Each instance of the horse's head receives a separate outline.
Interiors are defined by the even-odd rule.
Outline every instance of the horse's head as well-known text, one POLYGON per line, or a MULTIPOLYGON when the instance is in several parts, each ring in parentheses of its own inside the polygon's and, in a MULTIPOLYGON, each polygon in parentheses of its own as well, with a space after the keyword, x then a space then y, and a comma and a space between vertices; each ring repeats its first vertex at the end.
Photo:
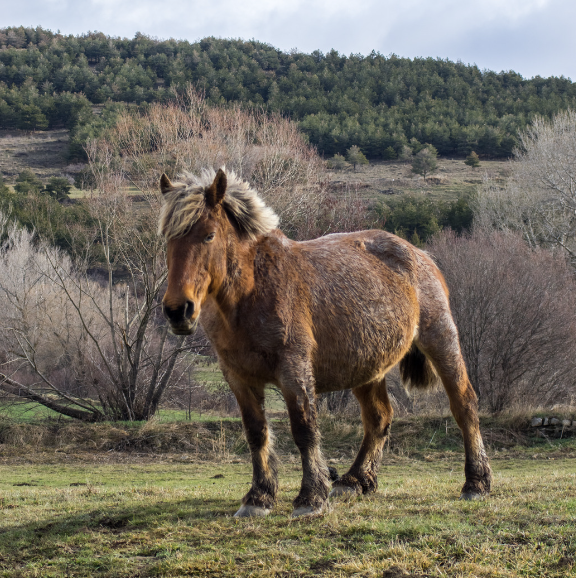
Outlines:
POLYGON ((218 293, 226 279, 231 244, 236 244, 276 228, 279 219, 250 186, 231 173, 227 176, 221 168, 217 173, 205 170, 201 177, 184 174, 185 182, 172 183, 166 175, 162 175, 160 185, 165 200, 160 218, 159 231, 167 240, 168 287, 163 299, 163 309, 174 333, 183 335, 192 333, 202 306, 208 295, 218 293))
POLYGON ((200 313, 200 309, 207 296, 221 285, 226 273, 226 240, 229 232, 230 224, 222 207, 222 201, 226 192, 227 182, 225 173, 220 169, 211 185, 204 187, 191 198, 186 192, 186 185, 180 183, 172 184, 165 174, 161 179, 161 190, 163 194, 175 196, 173 200, 195 204, 194 223, 186 228, 185 222, 178 222, 178 215, 174 211, 171 217, 177 221, 171 223, 171 235, 164 231, 167 237, 168 287, 163 299, 163 310, 175 334, 190 334, 200 313), (178 199, 179 193, 183 198, 178 199))

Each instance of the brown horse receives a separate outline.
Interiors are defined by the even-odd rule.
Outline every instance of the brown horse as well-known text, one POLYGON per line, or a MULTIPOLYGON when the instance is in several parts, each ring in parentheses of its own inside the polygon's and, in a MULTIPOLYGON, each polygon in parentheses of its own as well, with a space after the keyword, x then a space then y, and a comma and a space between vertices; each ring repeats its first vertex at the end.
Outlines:
POLYGON ((292 242, 277 229, 278 218, 246 183, 222 171, 205 171, 200 178, 185 173, 181 182, 173 183, 164 174, 160 180, 164 201, 159 228, 168 243, 168 287, 162 304, 174 334, 190 334, 199 320, 216 351, 225 377, 238 401, 253 463, 252 485, 235 516, 268 515, 277 498, 277 469, 264 409, 265 385, 274 383, 284 395, 295 442, 301 453, 303 476, 301 489, 294 502, 294 516, 319 513, 329 498, 329 472, 321 451, 317 421, 316 394, 350 388, 360 403, 365 436, 351 470, 335 481, 330 495, 368 493, 377 490, 377 471, 393 412, 386 390, 385 374, 399 362, 404 384, 425 389, 439 376, 449 397, 451 410, 462 432, 465 446, 465 483, 460 497, 470 500, 490 492, 491 472, 479 429, 477 399, 469 381, 460 350, 458 334, 450 312, 447 287, 439 270, 427 254, 390 233, 377 230, 331 235, 307 242, 292 242))

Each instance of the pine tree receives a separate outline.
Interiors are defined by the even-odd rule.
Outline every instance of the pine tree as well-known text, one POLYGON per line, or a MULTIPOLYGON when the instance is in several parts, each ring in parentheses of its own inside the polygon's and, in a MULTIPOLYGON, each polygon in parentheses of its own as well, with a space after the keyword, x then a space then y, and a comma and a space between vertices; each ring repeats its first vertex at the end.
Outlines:
POLYGON ((466 157, 465 164, 473 168, 476 168, 480 166, 480 163, 479 158, 476 152, 473 151, 466 157))
POLYGON ((391 145, 384 150, 383 157, 386 160, 391 160, 396 159, 398 155, 397 154, 395 150, 391 145))
POLYGON ((352 145, 346 152, 346 158, 353 166, 356 172, 356 165, 366 165, 370 163, 357 145, 352 145))
POLYGON ((333 157, 333 158, 328 161, 329 165, 329 169, 330 168, 337 170, 341 170, 347 167, 348 163, 343 155, 336 153, 333 157))
POLYGON ((399 157, 398 157, 400 161, 405 162, 411 162, 413 157, 413 153, 411 148, 407 145, 403 145, 399 157))
POLYGON ((426 177, 437 169, 437 151, 435 147, 431 145, 427 145, 414 156, 412 162, 412 172, 421 175, 426 179, 426 177))
POLYGON ((69 181, 64 177, 51 177, 48 183, 45 187, 45 192, 57 200, 67 199, 71 188, 69 181))
POLYGON ((42 190, 43 186, 42 181, 30 170, 27 169, 22 171, 16 179, 16 183, 14 187, 17 192, 23 194, 34 193, 38 193, 42 190))

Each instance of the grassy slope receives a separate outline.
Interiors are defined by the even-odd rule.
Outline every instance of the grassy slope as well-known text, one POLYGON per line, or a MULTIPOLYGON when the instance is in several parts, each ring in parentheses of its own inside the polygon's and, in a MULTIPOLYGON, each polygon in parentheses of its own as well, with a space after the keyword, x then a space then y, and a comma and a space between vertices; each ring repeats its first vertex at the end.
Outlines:
POLYGON ((346 185, 357 186, 362 197, 372 200, 386 201, 404 194, 423 195, 436 200, 451 200, 474 193, 486 174, 498 181, 503 181, 509 174, 509 162, 505 160, 482 160, 479 168, 473 169, 465 164, 463 159, 440 158, 438 162, 438 170, 425 180, 411 172, 411 165, 395 161, 377 161, 365 166, 358 166, 356 172, 352 168, 336 171, 329 171, 329 180, 338 188, 346 185))

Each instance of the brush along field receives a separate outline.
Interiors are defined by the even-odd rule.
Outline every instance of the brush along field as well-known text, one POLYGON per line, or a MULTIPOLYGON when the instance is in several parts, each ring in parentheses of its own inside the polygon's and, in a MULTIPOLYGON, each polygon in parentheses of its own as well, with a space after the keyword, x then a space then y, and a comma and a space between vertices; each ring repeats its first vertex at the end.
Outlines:
MULTIPOLYGON (((291 503, 299 487, 301 469, 285 423, 275 423, 281 460, 279 501, 274 513, 266 519, 236 519, 232 517, 249 485, 252 471, 237 422, 198 425, 150 424, 128 430, 107 425, 81 426, 76 424, 55 426, 42 437, 37 431, 26 438, 31 425, 0 429, 0 576, 79 576, 134 577, 138 576, 291 577, 318 576, 375 577, 474 576, 507 577, 576 575, 576 444, 573 440, 529 439, 506 431, 509 426, 484 424, 494 471, 494 490, 490 498, 472 503, 457 500, 463 481, 463 459, 455 425, 444 418, 433 420, 399 420, 392 442, 385 452, 378 493, 345 501, 332 501, 324 515, 307 519, 290 519, 291 503), (133 452, 119 451, 123 437, 131 437, 133 452), (173 451, 165 451, 167 440, 171 440, 173 451)), ((325 419, 323 427, 326 454, 341 473, 345 472, 360 434, 360 424, 325 419)))

